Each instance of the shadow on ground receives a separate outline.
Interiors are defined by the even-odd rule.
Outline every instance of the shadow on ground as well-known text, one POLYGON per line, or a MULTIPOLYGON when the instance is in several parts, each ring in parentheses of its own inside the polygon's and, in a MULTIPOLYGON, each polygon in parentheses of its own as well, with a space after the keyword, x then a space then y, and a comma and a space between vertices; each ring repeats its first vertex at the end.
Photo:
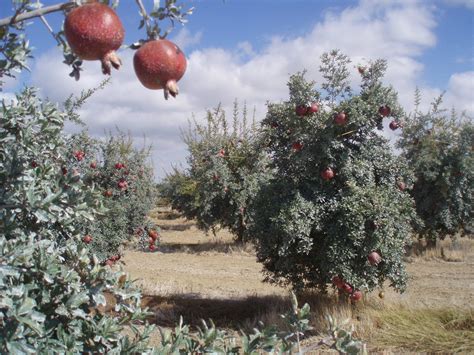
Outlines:
POLYGON ((142 296, 142 306, 146 307, 154 314, 148 319, 150 323, 165 327, 174 327, 179 321, 181 315, 185 323, 194 326, 202 326, 201 319, 207 320, 212 319, 216 326, 238 330, 242 328, 250 328, 256 325, 259 318, 270 313, 280 312, 285 313, 291 306, 287 297, 275 296, 261 296, 249 297, 242 299, 226 299, 204 298, 190 294, 186 295, 156 296, 142 296))
POLYGON ((253 253, 253 246, 249 244, 240 244, 232 242, 211 242, 213 241, 196 244, 197 243, 164 243, 160 245, 159 251, 165 253, 174 253, 178 252, 191 253, 203 253, 207 252, 220 253, 231 253, 235 252, 244 253, 253 253))

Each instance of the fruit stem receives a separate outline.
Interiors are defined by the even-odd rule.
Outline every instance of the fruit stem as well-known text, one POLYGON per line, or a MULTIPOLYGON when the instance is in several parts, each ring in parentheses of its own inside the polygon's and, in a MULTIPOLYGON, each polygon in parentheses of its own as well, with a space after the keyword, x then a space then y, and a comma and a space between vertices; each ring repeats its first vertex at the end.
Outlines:
POLYGON ((167 101, 169 96, 170 95, 174 97, 178 96, 179 90, 176 80, 169 80, 166 84, 165 88, 164 89, 164 96, 167 101))
POLYGON ((102 66, 102 70, 103 74, 111 75, 111 69, 112 65, 117 71, 120 67, 122 63, 116 52, 112 50, 106 54, 104 56, 101 60, 102 66))

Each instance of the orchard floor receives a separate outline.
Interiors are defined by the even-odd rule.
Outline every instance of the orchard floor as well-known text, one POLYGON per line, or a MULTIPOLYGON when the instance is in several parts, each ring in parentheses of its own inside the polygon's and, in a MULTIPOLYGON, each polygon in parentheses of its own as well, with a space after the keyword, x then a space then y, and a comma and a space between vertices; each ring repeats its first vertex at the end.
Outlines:
MULTIPOLYGON (((151 253, 127 251, 124 258, 124 268, 133 279, 137 279, 144 295, 143 303, 155 314, 150 321, 162 327, 171 327, 183 316, 187 323, 198 325, 200 318, 213 319, 218 326, 231 330, 245 329, 251 330, 258 320, 263 320, 265 324, 280 323, 279 314, 285 313, 289 306, 288 289, 264 283, 261 269, 250 246, 239 247, 234 244, 231 235, 225 231, 220 231, 216 236, 206 235, 195 227, 194 223, 181 218, 166 208, 154 210, 150 217, 161 227, 161 245, 158 251, 151 253)), ((378 296, 378 291, 366 296, 364 301, 355 307, 335 302, 334 296, 322 298, 311 294, 300 295, 300 301, 309 303, 312 310, 311 322, 319 332, 326 329, 324 314, 331 314, 340 319, 350 318, 356 329, 356 334, 368 342, 369 350, 387 353, 407 353, 410 348, 400 348, 395 341, 393 347, 378 339, 377 316, 385 317, 384 312, 407 310, 408 319, 418 311, 454 309, 469 315, 461 336, 474 336, 473 306, 474 302, 474 256, 473 243, 469 242, 459 251, 453 251, 455 263, 436 258, 418 257, 410 259, 407 264, 410 282, 407 292, 400 295, 386 288, 383 301, 378 296)), ((315 343, 320 339, 316 336, 307 340, 307 343, 315 343)), ((468 350, 474 352, 474 345, 468 350)), ((449 252, 442 250, 445 256, 449 252)), ((155 342, 159 340, 156 334, 155 342)))

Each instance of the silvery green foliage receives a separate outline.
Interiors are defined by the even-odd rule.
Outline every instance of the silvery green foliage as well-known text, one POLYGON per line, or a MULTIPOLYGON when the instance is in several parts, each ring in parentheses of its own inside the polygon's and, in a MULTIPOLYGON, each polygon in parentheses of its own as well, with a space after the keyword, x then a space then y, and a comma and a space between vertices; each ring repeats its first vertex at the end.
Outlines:
POLYGON ((362 74, 360 93, 347 89, 348 59, 337 50, 323 56, 322 74, 327 80, 321 93, 315 89, 315 83, 307 81, 303 73, 292 75, 289 80, 290 98, 286 102, 268 104, 268 114, 261 124, 265 135, 262 145, 272 157, 272 168, 276 171, 270 183, 260 189, 251 206, 252 216, 249 232, 256 244, 258 260, 263 263, 267 281, 293 285, 297 288, 316 287, 325 290, 332 277, 338 276, 352 286, 353 290, 371 290, 376 287, 381 287, 386 279, 398 290, 402 291, 406 288, 407 277, 402 258, 404 247, 411 235, 411 222, 414 218, 413 202, 408 192, 399 190, 396 183, 403 181, 408 188, 412 186, 413 178, 404 160, 394 156, 388 141, 375 131, 383 128, 379 107, 387 104, 391 109, 391 119, 399 119, 403 112, 393 88, 384 86, 381 81, 386 65, 384 61, 370 62, 362 74), (300 105, 307 105, 315 101, 321 107, 317 113, 302 117, 296 115, 295 108, 300 105), (383 261, 377 266, 371 266, 366 258, 371 251, 378 251, 383 261), (346 125, 339 126, 334 123, 335 114, 344 111, 349 119, 346 125), (325 181, 320 173, 328 167, 333 168, 335 178, 325 181), (292 149, 294 142, 300 142, 302 150, 292 149), (338 78, 332 78, 332 73, 338 73, 338 78))
POLYGON ((186 217, 196 219, 199 227, 207 231, 220 227, 227 227, 241 241, 249 238, 247 226, 249 222, 248 205, 260 188, 272 176, 268 165, 269 159, 266 153, 260 150, 258 146, 258 133, 254 126, 247 121, 247 111, 245 106, 241 113, 235 102, 232 122, 230 128, 224 111, 219 107, 207 113, 207 124, 192 123, 184 135, 184 139, 189 151, 188 161, 190 168, 183 174, 176 172, 168 177, 168 195, 174 207, 182 211, 186 217))
POLYGON ((11 104, 3 101, 0 116, 0 353, 70 352, 75 353, 87 351, 98 353, 106 352, 137 351, 144 349, 148 331, 132 339, 119 335, 127 323, 143 320, 145 314, 140 307, 140 294, 121 273, 112 273, 109 269, 101 267, 97 258, 91 254, 82 241, 84 225, 94 223, 98 214, 104 212, 98 191, 92 186, 86 184, 75 170, 63 170, 68 160, 66 139, 63 133, 63 124, 71 115, 72 110, 83 102, 87 94, 77 100, 69 99, 66 110, 60 110, 57 105, 38 99, 34 90, 26 88, 11 104), (105 292, 117 302, 113 312, 104 313, 100 306, 105 303, 105 292))
POLYGON ((366 354, 364 344, 360 341, 353 338, 352 331, 345 330, 342 324, 338 324, 329 316, 329 337, 318 343, 308 346, 303 346, 301 341, 312 328, 309 324, 310 308, 308 303, 299 308, 296 296, 291 294, 292 307, 286 314, 281 316, 285 321, 285 330, 279 329, 274 326, 266 326, 259 321, 259 328, 254 328, 253 333, 248 334, 241 330, 238 342, 236 337, 223 330, 216 328, 212 320, 208 324, 203 319, 201 327, 197 327, 197 332, 191 332, 189 326, 185 325, 182 318, 177 326, 172 331, 160 329, 161 337, 160 345, 154 348, 152 354, 156 355, 173 354, 198 354, 203 353, 226 354, 258 354, 267 353, 274 354, 309 353, 315 350, 327 347, 335 349, 341 354, 366 354))
MULTIPOLYGON (((150 146, 136 147, 132 137, 119 131, 114 135, 110 133, 105 139, 94 139, 85 131, 68 139, 68 168, 77 171, 88 186, 94 186, 99 190, 101 195, 110 192, 112 196, 104 196, 103 201, 107 211, 98 216, 95 223, 84 225, 84 234, 90 234, 93 238, 90 247, 100 260, 104 261, 113 256, 122 254, 123 244, 137 238, 141 241, 148 241, 147 233, 137 233, 137 231, 157 228, 147 217, 149 211, 156 206, 156 191, 153 173, 153 168, 150 161, 150 146), (84 156, 79 160, 74 157, 75 152, 84 152, 84 156), (124 181, 128 184, 122 189, 118 186, 120 181, 124 181), (116 168, 116 164, 120 164, 120 168, 116 168)), ((143 248, 148 243, 142 243, 143 248)))
POLYGON ((398 143, 410 165, 414 169, 416 178, 413 189, 411 193, 416 203, 416 209, 424 224, 420 224, 417 229, 420 237, 424 237, 434 243, 437 238, 443 239, 446 235, 453 235, 459 232, 463 234, 472 234, 474 230, 474 159, 472 154, 474 143, 474 126, 471 118, 459 116, 455 111, 450 113, 442 108, 442 96, 432 103, 430 108, 426 113, 419 110, 419 103, 422 97, 417 90, 415 110, 405 120, 401 138, 398 143))

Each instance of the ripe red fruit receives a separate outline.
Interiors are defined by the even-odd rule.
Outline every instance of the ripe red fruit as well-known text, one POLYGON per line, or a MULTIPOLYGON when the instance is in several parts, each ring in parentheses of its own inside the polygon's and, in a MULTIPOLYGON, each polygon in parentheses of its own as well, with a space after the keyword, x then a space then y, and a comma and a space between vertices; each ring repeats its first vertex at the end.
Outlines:
POLYGON ((355 291, 351 294, 350 299, 355 302, 356 302, 362 299, 362 292, 358 290, 355 291))
POLYGON ((65 36, 73 52, 83 60, 100 60, 102 65, 102 73, 111 74, 111 66, 118 70, 122 62, 115 52, 123 43, 125 31, 119 18, 112 8, 100 3, 89 3, 73 9, 67 16, 64 25, 65 36))
POLYGON ((384 117, 390 116, 390 112, 392 111, 389 106, 385 105, 384 106, 380 106, 379 109, 379 114, 384 117))
POLYGON ((31 167, 34 168, 36 168, 38 165, 36 161, 32 161, 31 163, 31 167))
POLYGON ((92 241, 92 237, 89 235, 87 235, 83 237, 82 241, 87 244, 91 243, 92 241))
POLYGON ((314 114, 312 113, 317 113, 319 110, 319 105, 316 103, 312 103, 307 109, 307 115, 314 114))
POLYGON ((375 251, 369 253, 368 257, 367 257, 370 264, 374 266, 374 265, 378 265, 382 260, 382 259, 379 253, 375 251))
POLYGON ((86 154, 82 151, 78 150, 73 153, 75 158, 77 159, 75 160, 82 161, 85 155, 86 154))
POLYGON ((295 110, 296 115, 301 117, 306 115, 308 111, 308 109, 307 107, 303 105, 300 105, 296 107, 295 110))
POLYGON ((225 157, 225 150, 223 149, 221 149, 218 154, 219 157, 225 157))
POLYGON ((389 125, 389 127, 391 130, 395 130, 399 128, 400 126, 399 122, 395 121, 391 121, 389 125))
POLYGON ((128 185, 127 181, 123 180, 120 180, 117 185, 120 190, 122 190, 127 189, 128 185))
POLYGON ((154 230, 149 230, 148 233, 149 237, 154 241, 158 238, 158 233, 154 230))
POLYGON ((65 175, 69 172, 68 171, 66 167, 62 167, 61 170, 63 175, 65 175))
POLYGON ((390 115, 391 111, 390 107, 386 105, 379 107, 379 109, 378 111, 381 116, 386 117, 390 115))
POLYGON ((352 293, 352 289, 353 290, 351 286, 347 283, 344 283, 341 288, 342 290, 343 291, 347 293, 352 293))
POLYGON ((334 123, 337 125, 342 126, 346 124, 347 122, 347 116, 344 112, 340 112, 334 116, 334 123))
POLYGON ((294 142, 292 145, 292 149, 294 152, 298 152, 302 150, 303 146, 304 145, 300 142, 294 142))
POLYGON ((107 197, 111 197, 113 194, 111 190, 107 190, 103 192, 103 196, 107 197))
POLYGON ((404 191, 406 188, 406 184, 402 181, 398 181, 397 183, 397 187, 398 187, 400 191, 404 191))
POLYGON ((113 261, 109 259, 105 262, 106 265, 111 267, 112 266, 114 265, 114 261, 113 261))
POLYGON ((149 247, 149 249, 150 251, 154 251, 156 247, 155 246, 154 244, 150 244, 149 247))
POLYGON ((177 83, 184 75, 187 65, 186 59, 184 54, 178 46, 174 43, 165 39, 150 41, 141 46, 136 52, 134 56, 134 66, 135 72, 139 80, 146 88, 155 90, 164 89, 164 94, 166 100, 170 94, 175 98, 179 91, 177 83))
POLYGON ((95 169, 97 167, 97 163, 95 161, 90 164, 90 168, 95 169))
POLYGON ((115 167, 115 169, 119 170, 123 168, 125 166, 121 163, 116 163, 114 167, 115 167))
POLYGON ((358 71, 362 76, 365 72, 365 68, 360 66, 358 67, 358 71))
POLYGON ((339 287, 339 289, 343 287, 344 283, 344 282, 339 276, 335 276, 332 278, 332 282, 338 289, 339 287))
POLYGON ((334 176, 335 175, 333 170, 329 167, 327 168, 321 172, 321 176, 323 179, 323 180, 327 181, 331 180, 334 176))

